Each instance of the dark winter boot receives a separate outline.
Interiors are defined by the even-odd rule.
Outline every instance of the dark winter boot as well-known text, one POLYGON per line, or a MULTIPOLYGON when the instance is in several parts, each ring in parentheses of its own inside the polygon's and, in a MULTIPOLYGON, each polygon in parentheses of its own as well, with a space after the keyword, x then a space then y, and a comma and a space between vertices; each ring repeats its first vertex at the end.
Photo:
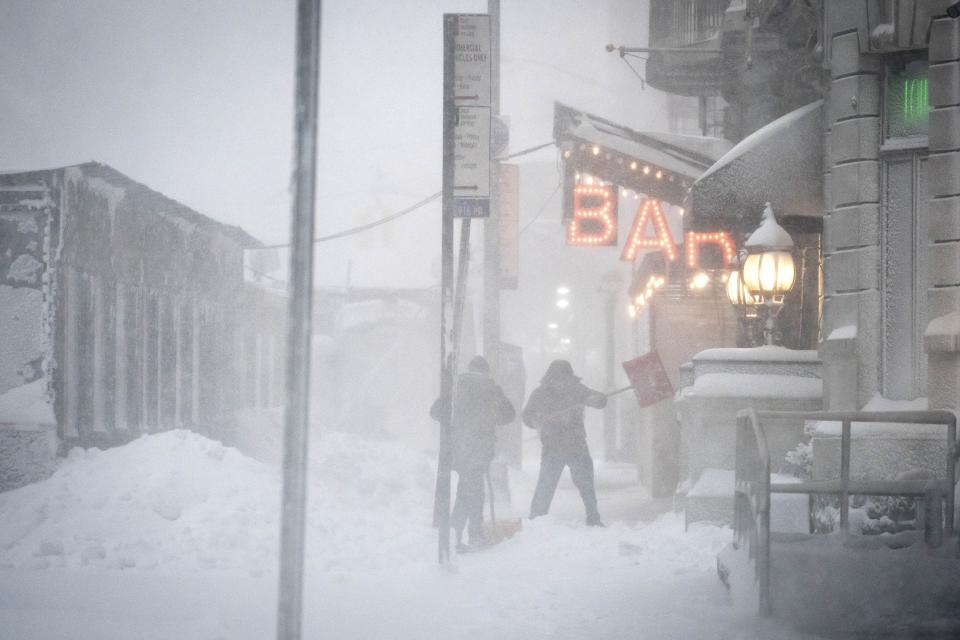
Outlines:
POLYGON ((586 525, 594 527, 599 527, 603 528, 605 525, 600 518, 599 514, 592 514, 587 517, 586 525))
POLYGON ((462 541, 462 529, 454 529, 456 540, 455 545, 455 549, 458 554, 462 554, 468 552, 468 547, 462 541))

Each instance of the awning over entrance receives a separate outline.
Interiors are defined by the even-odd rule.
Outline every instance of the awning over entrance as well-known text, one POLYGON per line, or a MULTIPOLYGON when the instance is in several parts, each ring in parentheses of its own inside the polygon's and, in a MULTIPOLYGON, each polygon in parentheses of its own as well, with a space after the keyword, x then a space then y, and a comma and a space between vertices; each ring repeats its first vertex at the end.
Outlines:
POLYGON ((757 227, 765 202, 770 202, 778 216, 821 218, 824 210, 822 180, 823 131, 822 126, 823 101, 819 100, 787 114, 761 128, 737 144, 697 179, 691 190, 689 226, 695 230, 733 229, 747 231, 757 227))
POLYGON ((600 117, 581 111, 560 103, 555 103, 554 122, 554 137, 564 154, 565 165, 578 171, 676 205, 682 205, 693 182, 731 148, 731 142, 722 139, 662 133, 638 132, 600 117))

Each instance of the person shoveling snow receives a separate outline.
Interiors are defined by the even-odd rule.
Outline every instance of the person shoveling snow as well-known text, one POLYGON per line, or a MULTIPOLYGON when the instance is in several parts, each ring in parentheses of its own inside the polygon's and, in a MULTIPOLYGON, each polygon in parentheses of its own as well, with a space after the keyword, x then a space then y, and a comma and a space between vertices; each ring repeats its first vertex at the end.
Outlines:
MULTIPOLYGON (((509 423, 516 417, 515 409, 502 390, 490 376, 490 365, 481 355, 470 360, 467 371, 458 378, 453 397, 453 413, 450 418, 452 450, 452 469, 458 473, 457 495, 450 521, 455 531, 457 551, 461 553, 469 549, 463 543, 463 528, 468 527, 470 547, 477 548, 486 544, 483 528, 484 477, 494 457, 497 426, 509 423)), ((431 417, 439 422, 450 409, 442 397, 434 402, 430 412, 431 417)))
POLYGON ((539 431, 542 444, 540 472, 531 506, 530 517, 535 518, 548 513, 560 477, 565 467, 569 466, 572 479, 580 493, 586 512, 587 525, 604 526, 598 510, 594 481, 594 467, 587 443, 584 422, 584 407, 605 408, 607 401, 606 395, 588 388, 574 374, 571 364, 565 360, 554 360, 549 366, 538 388, 533 391, 522 413, 522 419, 526 425, 539 431))

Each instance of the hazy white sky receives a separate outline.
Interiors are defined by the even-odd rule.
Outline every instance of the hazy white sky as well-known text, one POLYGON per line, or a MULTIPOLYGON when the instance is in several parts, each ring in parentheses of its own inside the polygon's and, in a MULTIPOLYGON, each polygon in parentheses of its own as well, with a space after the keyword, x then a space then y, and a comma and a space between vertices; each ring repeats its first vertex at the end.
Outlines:
MULTIPOLYGON (((23 170, 98 160, 218 220, 239 225, 269 244, 288 240, 294 0, 2 0, 0 12, 0 171, 23 170)), ((322 47, 320 178, 317 233, 328 233, 381 217, 440 189, 442 13, 486 11, 486 1, 329 0, 324 3, 322 47)), ((602 51, 608 41, 637 44, 646 39, 646 1, 502 0, 502 111, 510 116, 513 151, 551 139, 553 100, 561 100, 641 128, 663 128, 657 92, 641 92, 638 82, 615 56, 602 51)), ((438 253, 439 206, 430 206, 372 235, 323 245, 318 255, 318 280, 342 284, 348 260, 359 284, 423 284, 438 253)), ((552 162, 551 150, 537 157, 552 162)))

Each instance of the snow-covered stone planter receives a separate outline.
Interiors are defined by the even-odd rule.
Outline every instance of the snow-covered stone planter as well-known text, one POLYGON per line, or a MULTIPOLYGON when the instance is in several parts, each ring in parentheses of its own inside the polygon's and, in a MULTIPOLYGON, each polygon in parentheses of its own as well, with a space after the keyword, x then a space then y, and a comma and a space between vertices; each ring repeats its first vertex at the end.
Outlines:
MULTIPOLYGON (((851 432, 851 447, 850 472, 853 479, 893 480, 906 474, 923 470, 938 478, 944 478, 947 449, 947 427, 940 425, 925 425, 870 423, 854 423, 851 432)), ((813 462, 812 480, 836 479, 840 473, 840 424, 835 422, 821 422, 811 425, 813 462)), ((863 411, 927 410, 927 398, 921 398, 911 401, 891 401, 877 396, 863 407, 863 411)))
MULTIPOLYGON (((736 413, 750 406, 758 410, 783 411, 809 411, 822 409, 821 364, 816 352, 791 350, 773 345, 755 348, 727 348, 706 350, 694 356, 692 381, 679 391, 676 403, 681 433, 680 465, 682 477, 687 479, 678 490, 681 500, 686 500, 686 493, 695 486, 706 469, 734 470, 736 454, 736 413)), ((798 421, 780 421, 767 427, 767 438, 774 472, 789 471, 784 457, 804 439, 803 422, 798 421)), ((726 495, 694 496, 687 514, 688 521, 698 520, 701 514, 711 520, 732 518, 733 509, 732 484, 726 495)))

